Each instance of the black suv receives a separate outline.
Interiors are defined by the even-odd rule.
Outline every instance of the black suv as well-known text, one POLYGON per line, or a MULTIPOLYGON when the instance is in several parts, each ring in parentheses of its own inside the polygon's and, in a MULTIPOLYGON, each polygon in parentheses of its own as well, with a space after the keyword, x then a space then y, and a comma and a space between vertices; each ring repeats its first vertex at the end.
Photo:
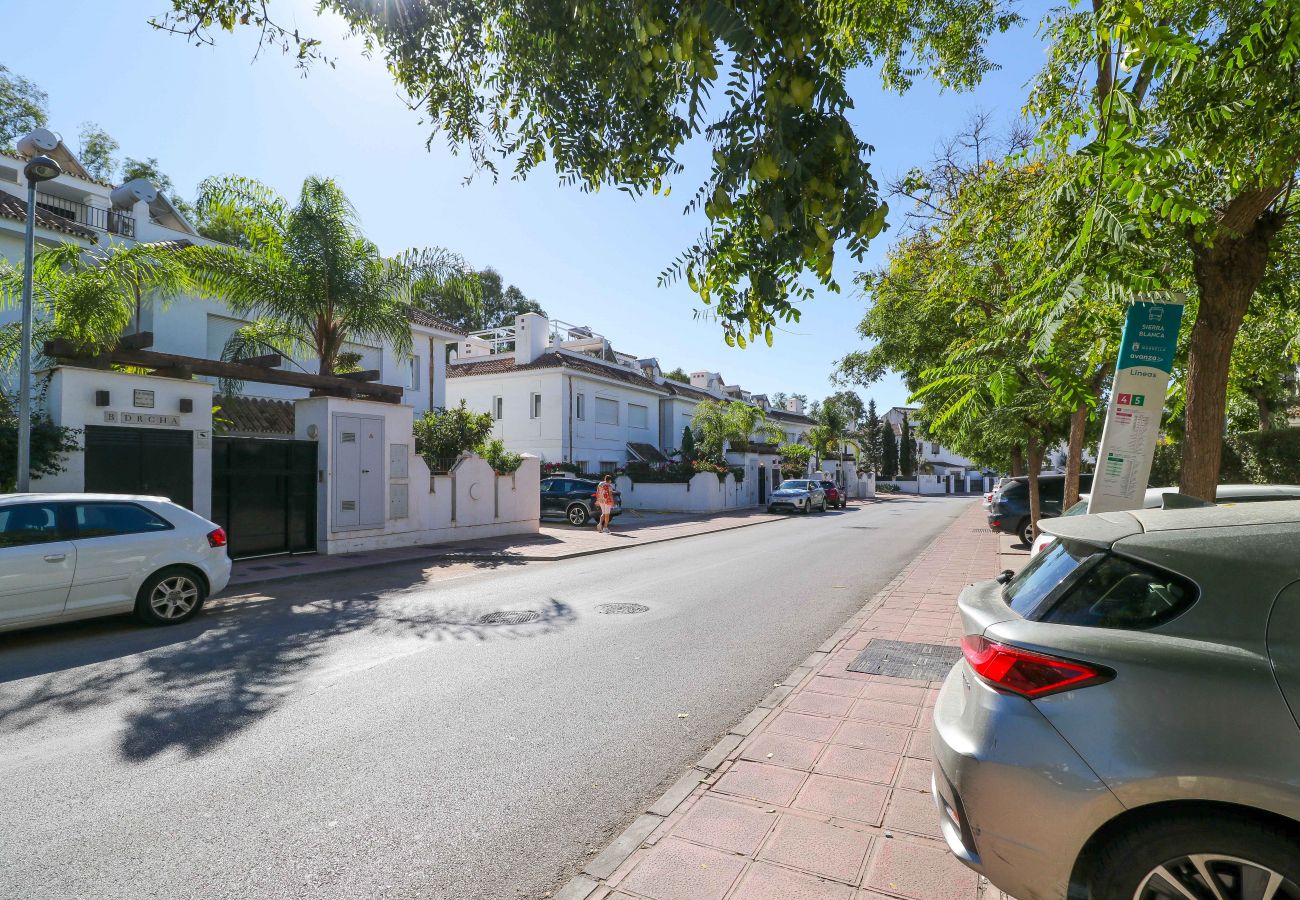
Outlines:
MULTIPOLYGON (((564 516, 572 525, 581 526, 599 518, 599 513, 594 502, 600 481, 568 476, 553 476, 541 480, 541 516, 564 516)), ((621 492, 614 490, 615 505, 610 516, 618 516, 621 511, 621 492)))
MULTIPOLYGON (((1025 545, 1032 545, 1033 538, 1030 514, 1028 476, 1020 476, 1011 479, 995 491, 988 513, 988 525, 993 530, 1020 536, 1025 545)), ((1039 475, 1040 508, 1038 513, 1041 519, 1061 516, 1065 478, 1063 474, 1039 475)), ((1090 492, 1093 474, 1080 474, 1080 493, 1090 492)))

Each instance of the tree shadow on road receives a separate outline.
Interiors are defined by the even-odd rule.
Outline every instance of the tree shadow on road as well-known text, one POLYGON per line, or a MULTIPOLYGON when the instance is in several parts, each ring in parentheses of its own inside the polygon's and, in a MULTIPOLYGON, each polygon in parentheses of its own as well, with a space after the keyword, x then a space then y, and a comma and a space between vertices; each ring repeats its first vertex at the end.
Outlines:
POLYGON ((144 761, 172 748, 192 756, 201 755, 275 711, 293 695, 304 678, 352 634, 444 641, 527 639, 558 632, 577 621, 573 607, 553 599, 532 606, 530 618, 449 602, 449 592, 425 592, 421 565, 393 566, 382 571, 267 585, 259 595, 215 605, 190 623, 163 629, 141 629, 125 620, 104 620, 91 627, 66 626, 37 633, 25 643, 21 635, 7 636, 0 644, 0 682, 13 682, 0 688, 0 729, 10 735, 54 717, 92 711, 92 707, 129 700, 117 746, 124 759, 144 761))

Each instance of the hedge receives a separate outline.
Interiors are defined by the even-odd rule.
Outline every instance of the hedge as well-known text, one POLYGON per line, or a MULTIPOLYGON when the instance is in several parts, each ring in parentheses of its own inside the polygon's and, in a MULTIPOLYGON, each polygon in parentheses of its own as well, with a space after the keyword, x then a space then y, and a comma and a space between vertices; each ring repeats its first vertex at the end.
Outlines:
MULTIPOLYGON (((1219 483, 1300 484, 1300 427, 1230 434, 1224 441, 1219 483)), ((1149 483, 1153 486, 1172 486, 1178 483, 1181 466, 1182 447, 1180 443, 1168 442, 1157 446, 1149 483)))

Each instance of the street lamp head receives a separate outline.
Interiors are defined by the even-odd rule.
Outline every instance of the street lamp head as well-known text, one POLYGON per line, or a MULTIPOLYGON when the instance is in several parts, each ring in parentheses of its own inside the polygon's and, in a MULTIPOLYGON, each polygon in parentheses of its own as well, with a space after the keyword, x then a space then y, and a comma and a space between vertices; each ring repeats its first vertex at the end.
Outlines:
POLYGON ((44 182, 55 178, 63 173, 57 161, 48 156, 40 155, 30 159, 24 167, 24 176, 29 183, 44 182))

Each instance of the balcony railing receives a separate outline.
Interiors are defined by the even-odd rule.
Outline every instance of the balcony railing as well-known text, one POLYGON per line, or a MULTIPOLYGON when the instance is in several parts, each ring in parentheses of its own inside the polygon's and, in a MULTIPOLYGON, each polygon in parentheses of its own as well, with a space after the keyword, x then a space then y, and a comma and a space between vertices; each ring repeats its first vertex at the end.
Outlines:
POLYGON ((36 206, 48 213, 62 217, 75 224, 128 238, 135 238, 135 221, 133 216, 116 210, 97 207, 53 195, 37 192, 36 206))

